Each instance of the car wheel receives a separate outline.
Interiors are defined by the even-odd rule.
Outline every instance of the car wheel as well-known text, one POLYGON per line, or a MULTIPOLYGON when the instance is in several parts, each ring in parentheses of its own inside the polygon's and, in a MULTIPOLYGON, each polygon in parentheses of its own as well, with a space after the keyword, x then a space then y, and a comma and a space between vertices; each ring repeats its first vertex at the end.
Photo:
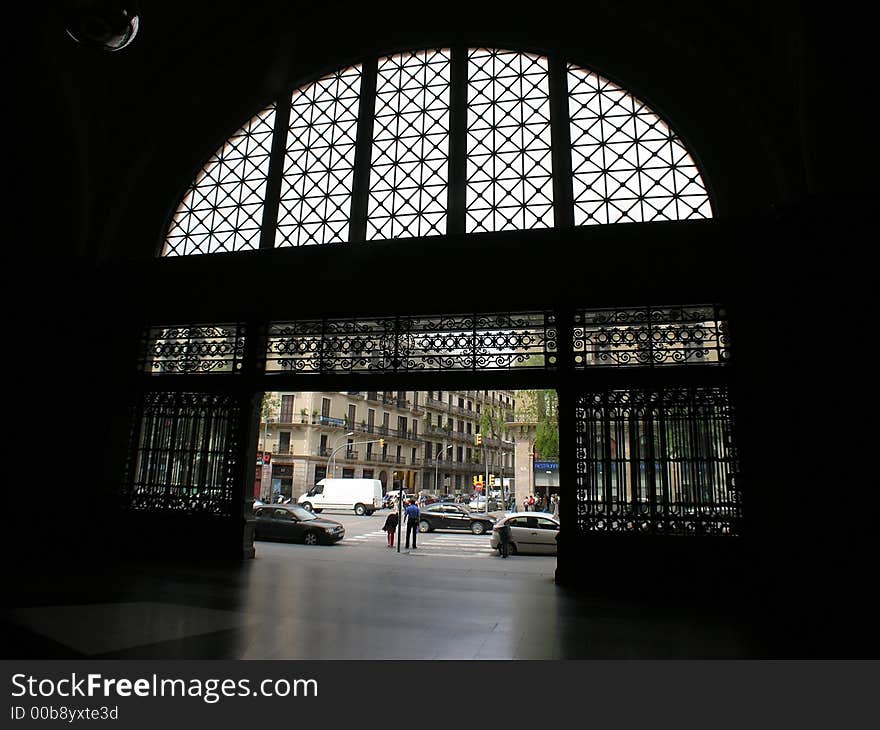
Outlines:
POLYGON ((510 541, 509 546, 509 554, 511 555, 515 555, 519 552, 518 551, 516 544, 510 541))
POLYGON ((305 534, 304 539, 304 543, 307 545, 316 545, 318 542, 318 533, 309 531, 305 534))
POLYGON ((427 533, 431 530, 429 522, 422 520, 419 524, 419 533, 427 533))
POLYGON ((354 506, 354 511, 356 515, 361 516, 365 514, 366 510, 365 506, 359 503, 354 506))
POLYGON ((312 511, 312 505, 310 502, 306 502, 301 504, 301 506, 308 511, 312 511))
POLYGON ((480 535, 484 533, 486 529, 484 523, 476 521, 471 523, 471 529, 472 533, 476 535, 480 535))

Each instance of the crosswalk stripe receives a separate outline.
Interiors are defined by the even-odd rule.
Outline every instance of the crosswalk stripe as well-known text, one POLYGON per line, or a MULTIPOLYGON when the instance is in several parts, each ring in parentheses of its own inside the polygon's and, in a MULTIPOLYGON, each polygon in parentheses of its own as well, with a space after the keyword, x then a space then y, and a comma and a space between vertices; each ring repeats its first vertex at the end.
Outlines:
MULTIPOLYGON (((430 534, 420 533, 418 539, 418 546, 412 555, 424 555, 440 557, 460 558, 492 555, 495 551, 490 547, 489 542, 490 535, 440 534, 434 533, 430 534)), ((385 544, 387 535, 383 529, 357 535, 346 536, 345 541, 351 544, 365 545, 370 544, 374 545, 385 544)), ((401 550, 409 550, 401 544, 401 550)))

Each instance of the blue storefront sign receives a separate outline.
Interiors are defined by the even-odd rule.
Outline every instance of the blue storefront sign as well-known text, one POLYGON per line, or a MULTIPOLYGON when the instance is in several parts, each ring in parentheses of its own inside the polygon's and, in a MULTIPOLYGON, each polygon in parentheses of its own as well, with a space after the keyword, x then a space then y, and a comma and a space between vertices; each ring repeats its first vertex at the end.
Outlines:
POLYGON ((558 462, 542 461, 535 461, 534 464, 534 469, 547 471, 548 470, 558 470, 558 462))

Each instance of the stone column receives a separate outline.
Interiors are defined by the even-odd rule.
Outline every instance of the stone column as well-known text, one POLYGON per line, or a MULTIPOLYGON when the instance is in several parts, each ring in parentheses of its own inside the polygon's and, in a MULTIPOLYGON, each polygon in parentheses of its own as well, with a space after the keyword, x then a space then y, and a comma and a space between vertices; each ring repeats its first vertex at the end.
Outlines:
POLYGON ((534 476, 532 458, 537 426, 537 422, 509 422, 505 424, 511 436, 515 442, 514 459, 514 495, 516 508, 520 511, 523 498, 534 493, 534 476))

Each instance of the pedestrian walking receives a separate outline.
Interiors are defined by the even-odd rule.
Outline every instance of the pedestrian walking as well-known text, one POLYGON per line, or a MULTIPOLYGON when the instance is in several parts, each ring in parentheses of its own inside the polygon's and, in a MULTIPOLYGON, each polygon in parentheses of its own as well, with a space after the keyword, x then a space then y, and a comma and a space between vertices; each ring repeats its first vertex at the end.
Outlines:
POLYGON ((394 537, 397 529, 399 517, 396 511, 389 513, 382 528, 387 534, 388 548, 394 548, 394 537))
POLYGON ((559 518, 559 495, 554 494, 552 498, 553 512, 553 517, 558 520, 559 518))
POLYGON ((511 528, 506 522, 498 528, 499 542, 499 553, 502 558, 507 558, 509 554, 510 543, 511 539, 511 528))
POLYGON ((528 498, 528 503, 527 510, 530 511, 535 511, 535 504, 536 504, 534 496, 530 494, 528 498))
POLYGON ((410 540, 412 536, 412 550, 417 549, 417 538, 420 515, 420 510, 414 499, 410 501, 405 511, 406 521, 406 539, 405 548, 410 549, 410 540))

